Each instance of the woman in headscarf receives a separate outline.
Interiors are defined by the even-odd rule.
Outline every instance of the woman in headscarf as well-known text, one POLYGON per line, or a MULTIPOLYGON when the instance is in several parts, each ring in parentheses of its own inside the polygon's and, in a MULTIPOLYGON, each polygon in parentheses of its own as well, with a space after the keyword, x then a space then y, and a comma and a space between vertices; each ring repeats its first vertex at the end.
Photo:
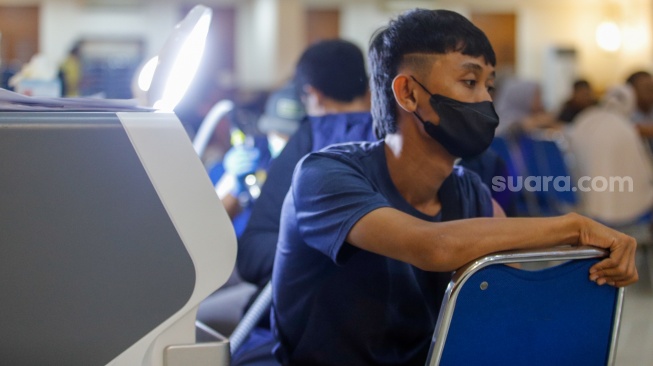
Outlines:
POLYGON ((630 85, 619 85, 611 88, 606 92, 599 105, 588 108, 575 118, 568 133, 570 149, 575 159, 575 170, 579 185, 580 210, 585 214, 610 226, 617 227, 639 223, 648 224, 653 206, 653 163, 642 139, 629 119, 636 105, 635 93, 630 85))
POLYGON ((556 120, 552 115, 546 112, 542 102, 540 86, 538 82, 514 78, 507 80, 499 86, 495 102, 496 113, 499 115, 500 121, 496 134, 500 136, 519 134, 537 128, 552 127, 556 125, 556 120))

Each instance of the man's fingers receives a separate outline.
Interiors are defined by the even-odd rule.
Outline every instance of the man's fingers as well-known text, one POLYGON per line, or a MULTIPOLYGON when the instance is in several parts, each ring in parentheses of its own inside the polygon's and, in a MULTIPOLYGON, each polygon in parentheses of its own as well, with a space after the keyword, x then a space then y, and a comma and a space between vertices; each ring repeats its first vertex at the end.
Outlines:
POLYGON ((623 258, 620 260, 611 257, 603 260, 590 268, 590 279, 600 285, 608 284, 619 287, 636 282, 638 278, 637 270, 634 264, 634 260, 623 258))

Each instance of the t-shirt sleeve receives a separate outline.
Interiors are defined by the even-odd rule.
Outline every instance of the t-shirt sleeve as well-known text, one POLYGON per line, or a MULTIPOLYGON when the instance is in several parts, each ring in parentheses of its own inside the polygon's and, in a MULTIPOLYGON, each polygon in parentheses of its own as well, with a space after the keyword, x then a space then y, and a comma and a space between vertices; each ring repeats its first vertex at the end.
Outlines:
POLYGON ((309 154, 299 163, 295 171, 291 190, 294 202, 299 234, 306 244, 328 256, 337 264, 344 264, 350 256, 358 250, 351 245, 345 242, 347 235, 356 222, 366 214, 378 208, 390 206, 389 202, 377 190, 370 179, 365 176, 359 165, 345 157, 322 152, 309 154))

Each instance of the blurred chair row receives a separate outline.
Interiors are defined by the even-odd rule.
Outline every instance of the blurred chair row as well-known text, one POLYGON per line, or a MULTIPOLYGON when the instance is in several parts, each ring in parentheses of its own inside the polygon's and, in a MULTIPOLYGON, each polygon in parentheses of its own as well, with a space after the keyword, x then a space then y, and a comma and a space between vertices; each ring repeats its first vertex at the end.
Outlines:
POLYGON ((516 192, 515 197, 518 216, 552 216, 571 212, 578 202, 575 183, 571 177, 571 157, 566 152, 564 139, 561 134, 531 133, 512 138, 496 136, 490 148, 499 154, 508 167, 508 176, 504 188, 516 192))
MULTIPOLYGON (((490 148, 501 156, 508 169, 508 176, 504 185, 491 189, 504 188, 513 191, 517 215, 526 217, 553 216, 573 212, 588 213, 583 211, 578 182, 579 178, 576 167, 577 162, 569 147, 569 143, 562 132, 537 131, 509 137, 496 136, 490 148)), ((630 222, 616 223, 603 222, 608 226, 612 227, 636 238, 641 249, 642 259, 646 265, 648 274, 653 284, 653 238, 651 232, 651 214, 650 212, 630 222)))

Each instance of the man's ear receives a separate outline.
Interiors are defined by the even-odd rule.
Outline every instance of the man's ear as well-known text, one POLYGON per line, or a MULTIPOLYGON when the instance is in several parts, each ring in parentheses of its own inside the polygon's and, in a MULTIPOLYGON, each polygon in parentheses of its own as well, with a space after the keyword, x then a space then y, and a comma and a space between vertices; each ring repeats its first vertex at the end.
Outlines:
POLYGON ((417 94, 414 87, 414 84, 410 78, 410 77, 404 74, 399 74, 393 79, 392 84, 392 88, 395 99, 399 106, 401 108, 407 112, 411 113, 415 111, 417 107, 417 94))
POLYGON ((315 102, 317 106, 323 106, 325 97, 323 93, 319 90, 308 84, 304 86, 304 90, 308 98, 313 98, 314 104, 315 102))

